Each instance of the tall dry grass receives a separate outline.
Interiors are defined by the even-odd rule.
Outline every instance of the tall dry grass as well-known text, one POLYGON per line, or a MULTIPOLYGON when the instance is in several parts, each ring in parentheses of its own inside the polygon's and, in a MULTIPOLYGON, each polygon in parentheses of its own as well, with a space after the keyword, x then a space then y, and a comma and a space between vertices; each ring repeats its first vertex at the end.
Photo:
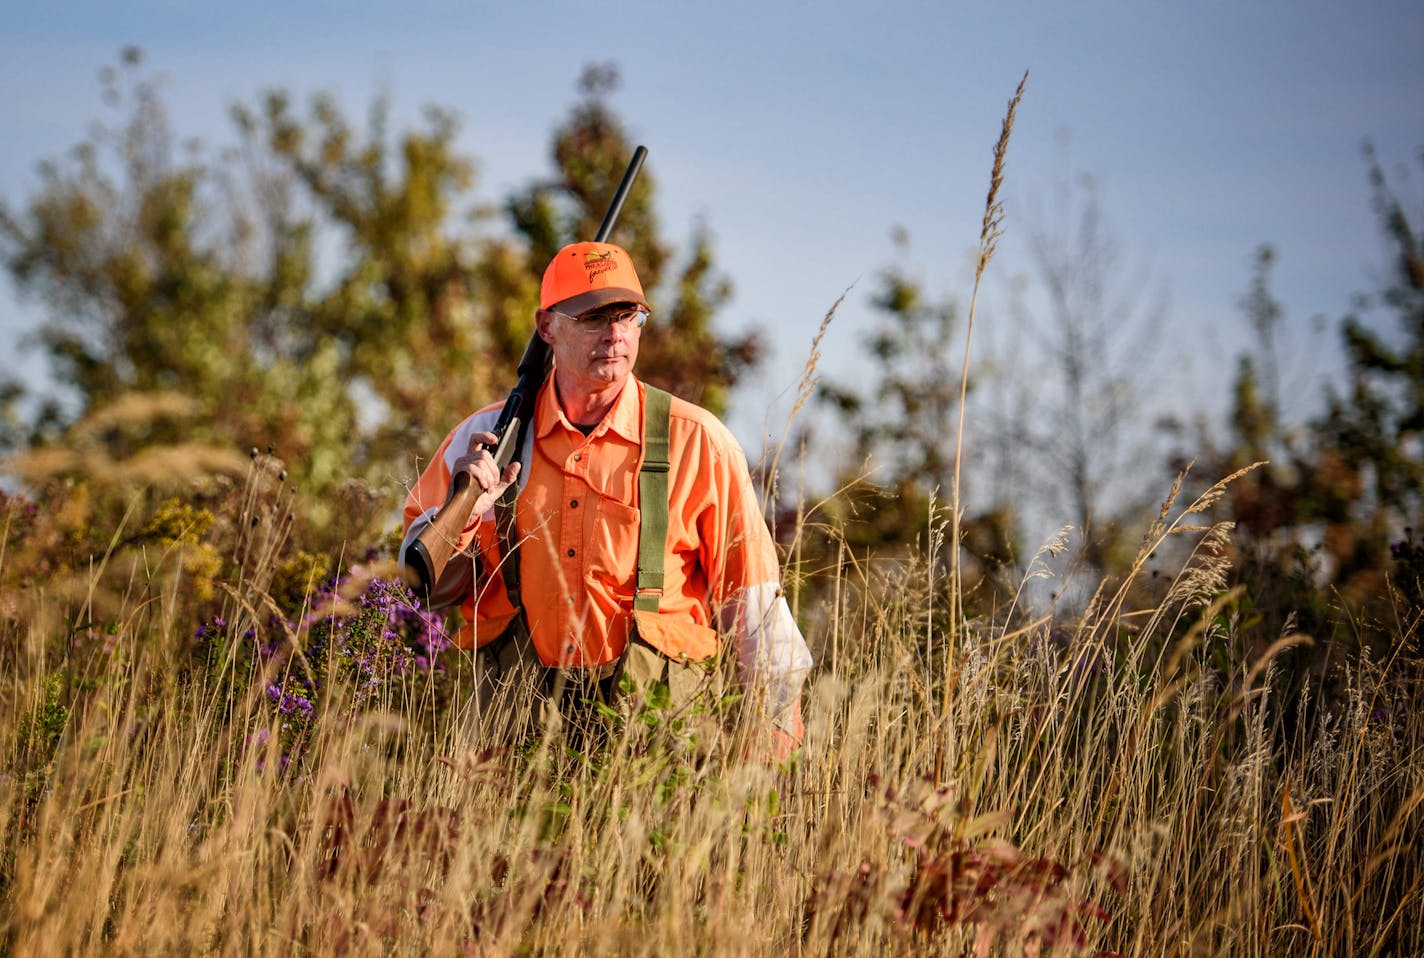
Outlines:
MULTIPOLYGON (((1262 656, 1244 656, 1239 597, 1221 587, 1227 527, 1195 525, 1221 487, 1186 505, 1169 496, 1129 575, 1102 584, 1081 616, 1008 625, 943 612, 944 569, 927 558, 843 563, 812 610, 819 662, 806 690, 806 745, 789 764, 762 762, 731 695, 679 710, 654 697, 634 714, 609 718, 603 743, 573 750, 560 730, 538 727, 511 747, 471 728, 468 662, 447 652, 444 672, 413 667, 378 669, 320 631, 335 621, 360 620, 384 642, 387 618, 365 619, 355 596, 383 567, 365 567, 343 593, 308 589, 301 616, 283 620, 278 595, 292 585, 290 495, 256 459, 228 517, 204 524, 177 508, 139 545, 121 528, 84 588, 6 594, 0 621, 0 949, 13 954, 869 954, 1372 955, 1424 953, 1424 863, 1417 848, 1424 791, 1424 733, 1416 684, 1398 662, 1353 661, 1329 691, 1286 700, 1280 656, 1306 637, 1287 634, 1262 656), (1181 571, 1148 588, 1147 557, 1185 543, 1181 571), (195 640, 195 610, 221 607, 195 640)), ((0 554, 0 582, 40 547, 10 502, 0 554)), ((925 532, 931 542, 957 539, 955 517, 925 532)), ((398 656, 379 641, 359 654, 398 656)))
POLYGON ((204 658, 166 610, 183 602, 181 574, 124 610, 123 624, 98 652, 70 633, 46 634, 13 617, 5 621, 5 687, 0 718, 3 939, 7 953, 810 954, 834 953, 1419 954, 1424 947, 1424 865, 1415 844, 1424 796, 1424 729, 1406 683, 1385 667, 1358 661, 1328 704, 1282 701, 1275 657, 1221 664, 1231 640, 1233 595, 1215 589, 1221 528, 1189 531, 1181 511, 1152 530, 1144 550, 1173 535, 1194 538, 1196 551, 1153 609, 1130 608, 1118 582, 1071 628, 1048 622, 1018 633, 971 627, 953 654, 928 621, 939 591, 931 571, 910 562, 848 574, 826 616, 820 663, 807 691, 807 744, 797 760, 782 767, 747 759, 734 705, 681 713, 652 704, 600 748, 573 755, 556 732, 536 733, 512 751, 478 739, 461 713, 463 674, 409 671, 382 685, 378 697, 339 679, 322 688, 310 737, 298 747, 280 731, 286 717, 267 690, 293 659, 242 656, 243 631, 268 598, 250 579, 231 583, 226 629, 204 658))

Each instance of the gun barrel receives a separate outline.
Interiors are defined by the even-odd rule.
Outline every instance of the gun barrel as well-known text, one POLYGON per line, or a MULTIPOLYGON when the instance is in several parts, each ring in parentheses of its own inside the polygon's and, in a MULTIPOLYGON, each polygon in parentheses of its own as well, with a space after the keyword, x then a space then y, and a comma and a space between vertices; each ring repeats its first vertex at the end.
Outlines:
POLYGON ((594 242, 606 242, 614 226, 632 186, 638 175, 647 153, 646 147, 639 145, 635 150, 626 171, 601 224, 594 238, 594 242))
MULTIPOLYGON (((494 428, 497 442, 493 455, 501 473, 517 455, 525 426, 532 421, 535 398, 544 380, 549 359, 549 348, 535 331, 517 368, 517 382, 507 399, 494 428)), ((449 548, 439 550, 438 557, 418 538, 407 550, 405 559, 413 587, 422 587, 428 593, 440 580, 449 557, 449 548)), ((647 154, 647 149, 639 144, 633 155, 595 237, 596 242, 607 242, 647 154)))
MULTIPOLYGON (((497 461, 501 469, 511 461, 519 444, 519 434, 524 425, 532 421, 534 399, 545 377, 548 360, 548 347, 535 332, 518 366, 518 379, 505 404, 494 430, 499 439, 497 461)), ((596 242, 605 242, 611 233, 647 155, 647 147, 639 145, 635 150, 595 237, 596 242)))

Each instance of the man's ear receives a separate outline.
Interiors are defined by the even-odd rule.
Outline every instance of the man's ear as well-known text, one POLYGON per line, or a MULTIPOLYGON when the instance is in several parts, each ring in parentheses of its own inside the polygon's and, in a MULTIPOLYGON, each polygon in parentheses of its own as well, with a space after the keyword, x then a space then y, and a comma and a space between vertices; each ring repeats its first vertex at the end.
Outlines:
POLYGON ((552 345, 554 341, 552 329, 554 318, 553 314, 544 310, 538 310, 536 313, 536 331, 540 338, 545 342, 552 345))

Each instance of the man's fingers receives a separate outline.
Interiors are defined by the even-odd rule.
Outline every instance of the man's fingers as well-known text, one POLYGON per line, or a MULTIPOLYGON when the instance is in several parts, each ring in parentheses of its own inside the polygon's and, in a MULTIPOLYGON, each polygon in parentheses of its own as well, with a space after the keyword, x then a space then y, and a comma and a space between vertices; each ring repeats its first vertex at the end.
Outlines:
MULTIPOLYGON (((482 474, 481 467, 489 465, 493 471, 488 473, 488 481, 495 481, 499 476, 499 471, 493 468, 493 460, 488 447, 496 441, 494 433, 472 433, 469 439, 467 452, 456 461, 455 469, 468 475, 473 479, 482 474)), ((487 481, 481 484, 487 486, 487 481)))
MULTIPOLYGON (((483 503, 489 494, 499 495, 516 479, 520 471, 520 463, 514 462, 501 471, 496 464, 490 449, 498 440, 493 433, 471 433, 467 453, 454 463, 455 474, 452 478, 452 494, 466 483, 471 483, 481 492, 477 503, 483 503)), ((484 507, 477 504, 474 511, 482 511, 484 507)))
POLYGON ((477 452, 487 447, 495 445, 498 437, 495 434, 487 432, 471 433, 468 448, 468 452, 472 454, 477 452))
POLYGON ((467 466, 467 470, 475 482, 483 489, 488 490, 498 482, 499 475, 491 459, 487 456, 473 461, 467 466))

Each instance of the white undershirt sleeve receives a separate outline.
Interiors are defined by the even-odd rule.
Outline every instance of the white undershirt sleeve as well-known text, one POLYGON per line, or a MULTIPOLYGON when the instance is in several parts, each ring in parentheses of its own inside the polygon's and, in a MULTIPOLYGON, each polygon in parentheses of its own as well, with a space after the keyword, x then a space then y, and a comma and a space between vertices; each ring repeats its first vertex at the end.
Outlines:
POLYGON ((740 590, 720 609, 720 623, 724 632, 733 636, 736 646, 739 676, 746 687, 764 696, 764 709, 771 724, 789 730, 793 705, 798 702, 803 684, 813 663, 811 654, 778 584, 768 583, 740 590))

